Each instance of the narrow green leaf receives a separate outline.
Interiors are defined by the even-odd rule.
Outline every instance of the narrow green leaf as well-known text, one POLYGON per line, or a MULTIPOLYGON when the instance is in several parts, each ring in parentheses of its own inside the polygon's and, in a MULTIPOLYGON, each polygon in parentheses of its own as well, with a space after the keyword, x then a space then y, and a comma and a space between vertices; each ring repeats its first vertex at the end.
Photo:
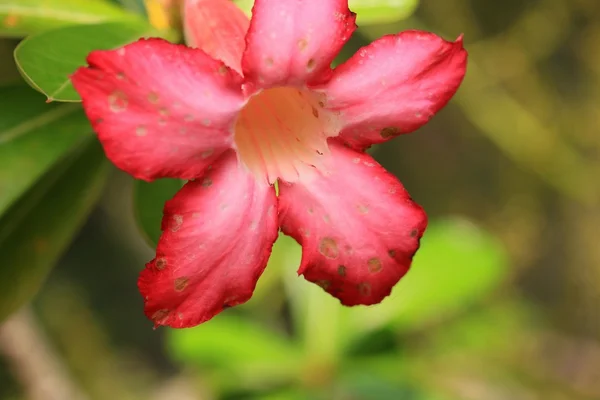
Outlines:
POLYGON ((87 24, 120 19, 133 18, 125 10, 110 2, 103 0, 0 0, 0 36, 22 37, 66 25, 87 24))
POLYGON ((183 186, 184 181, 176 179, 161 179, 150 183, 142 181, 136 181, 134 184, 134 201, 133 199, 134 212, 139 228, 151 246, 156 246, 161 233, 161 224, 165 202, 173 197, 178 190, 183 186))
MULTIPOLYGON (((370 24, 380 24, 394 22, 408 18, 416 9, 420 0, 349 0, 349 8, 357 14, 357 22, 359 25, 370 24)), ((251 11, 255 0, 234 0, 238 7, 244 11, 247 15, 251 15, 251 11)))
POLYGON ((80 101, 80 97, 74 89, 70 81, 69 77, 77 68, 86 64, 86 57, 92 50, 101 50, 112 49, 134 41, 144 36, 151 36, 157 32, 151 26, 144 22, 111 22, 102 24, 69 26, 31 36, 22 41, 15 50, 15 58, 21 74, 30 85, 48 97, 48 101, 65 101, 69 102, 80 101))
POLYGON ((101 191, 108 169, 108 164, 98 142, 91 138, 80 148, 46 175, 39 185, 33 188, 0 220, 0 249, 3 259, 0 276, 0 321, 30 299, 38 290, 51 268, 69 244, 95 203, 101 191), (16 218, 18 223, 11 221, 16 218))
POLYGON ((81 109, 76 105, 64 105, 44 104, 40 95, 25 85, 0 88, 0 216, 50 168, 89 135, 91 128, 81 109))

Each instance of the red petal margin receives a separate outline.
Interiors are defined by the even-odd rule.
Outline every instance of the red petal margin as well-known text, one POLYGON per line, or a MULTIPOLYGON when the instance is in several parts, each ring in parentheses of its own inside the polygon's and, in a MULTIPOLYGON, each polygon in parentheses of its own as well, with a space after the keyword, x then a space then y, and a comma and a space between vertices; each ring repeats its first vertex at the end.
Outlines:
POLYGON ((466 73, 467 53, 463 48, 462 37, 453 42, 446 41, 432 33, 420 31, 407 31, 398 34, 383 37, 362 48, 346 62, 334 70, 333 76, 329 82, 315 89, 326 93, 326 108, 337 111, 344 125, 340 135, 341 139, 358 149, 363 149, 373 144, 383 142, 404 133, 412 132, 426 123, 442 108, 446 105, 457 90, 466 73))
POLYGON ((260 183, 238 163, 234 154, 230 153, 219 160, 204 178, 187 183, 165 206, 162 226, 163 232, 157 247, 156 258, 147 264, 138 281, 138 285, 145 301, 145 314, 154 322, 155 326, 164 325, 179 328, 195 326, 210 319, 226 308, 246 302, 251 297, 258 279, 266 266, 278 230, 277 219, 277 200, 274 188, 264 183, 260 183))
POLYGON ((305 0, 301 1, 267 0, 255 0, 253 15, 247 37, 247 44, 242 63, 245 77, 259 87, 268 87, 320 82, 330 76, 330 64, 355 30, 355 15, 348 10, 348 0, 305 0))
POLYGON ((367 305, 378 303, 391 292, 392 288, 408 270, 427 224, 427 217, 421 207, 414 203, 400 182, 366 154, 332 143, 330 147, 332 158, 328 174, 315 177, 310 182, 279 186, 280 222, 282 231, 296 239, 303 248, 301 265, 298 272, 308 280, 317 284, 344 304, 350 306, 362 304, 367 305))
POLYGON ((88 58, 89 67, 79 68, 72 77, 73 85, 82 98, 84 109, 105 150, 107 157, 118 167, 139 179, 150 180, 162 177, 189 179, 199 176, 205 168, 232 146, 233 140, 232 126, 245 101, 241 93, 241 77, 218 61, 214 60, 200 50, 172 44, 161 39, 150 39, 138 41, 116 50, 92 52, 88 58))

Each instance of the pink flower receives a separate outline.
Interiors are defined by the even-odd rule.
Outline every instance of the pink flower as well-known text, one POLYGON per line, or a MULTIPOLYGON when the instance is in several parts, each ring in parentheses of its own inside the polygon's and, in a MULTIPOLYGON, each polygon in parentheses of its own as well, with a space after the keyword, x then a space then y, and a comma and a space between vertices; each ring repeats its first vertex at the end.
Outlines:
POLYGON ((251 21, 228 0, 186 0, 184 22, 189 48, 157 39, 140 40, 117 50, 92 52, 88 58, 89 67, 81 68, 71 78, 108 157, 115 165, 139 179, 176 178, 190 180, 164 207, 163 230, 155 257, 140 275, 139 286, 145 300, 145 313, 156 324, 183 328, 203 323, 228 307, 248 301, 265 267, 279 229, 302 245, 303 254, 299 272, 348 306, 378 304, 408 270, 428 221, 425 212, 412 200, 400 182, 363 151, 369 146, 418 129, 448 102, 457 89, 465 73, 467 55, 460 39, 450 43, 429 32, 409 31, 384 37, 361 49, 345 63, 332 70, 330 65, 355 28, 355 15, 348 10, 347 0, 256 0, 251 21), (278 197, 272 184, 279 182, 278 197))

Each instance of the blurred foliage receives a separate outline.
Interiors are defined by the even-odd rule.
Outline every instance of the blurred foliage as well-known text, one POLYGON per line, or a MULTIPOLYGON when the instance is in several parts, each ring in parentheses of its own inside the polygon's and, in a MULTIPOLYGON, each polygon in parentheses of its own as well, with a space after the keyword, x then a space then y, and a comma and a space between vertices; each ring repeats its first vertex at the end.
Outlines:
POLYGON ((126 19, 131 17, 124 10, 103 0, 43 0, 0 0, 0 18, 3 22, 0 26, 0 35, 7 36, 21 37, 53 29, 61 26, 70 25, 96 23, 109 20, 126 19))
MULTIPOLYGON (((381 305, 349 309, 296 275, 302 251, 292 239, 281 236, 252 300, 192 330, 153 330, 143 315, 134 277, 153 253, 142 237, 153 246, 158 239, 163 205, 183 183, 177 180, 136 182, 109 167, 78 104, 46 104, 38 91, 55 101, 79 101, 67 78, 92 49, 113 48, 143 35, 161 36, 174 41, 180 37, 176 0, 0 0, 0 161, 0 294, 0 319, 4 319, 38 293, 31 304, 40 327, 16 313, 0 329, 0 399, 35 399, 35 385, 45 384, 43 400, 53 400, 56 393, 82 393, 88 399, 435 400, 600 400, 600 251, 598 247, 600 219, 600 138, 598 134, 600 94, 600 3, 596 0, 546 0, 497 2, 477 0, 349 0, 361 27, 342 52, 339 62, 379 36, 406 29, 425 28, 453 39, 463 32, 470 57, 466 81, 448 107, 420 131, 373 149, 373 155, 399 178, 429 213, 431 221, 411 270, 381 305), (27 350, 33 336, 43 351, 27 350), (47 365, 65 367, 62 376, 47 365), (19 73, 36 89, 25 87, 19 73), (56 264, 47 284, 41 285, 56 264)), ((235 0, 248 13, 253 1, 235 0)))

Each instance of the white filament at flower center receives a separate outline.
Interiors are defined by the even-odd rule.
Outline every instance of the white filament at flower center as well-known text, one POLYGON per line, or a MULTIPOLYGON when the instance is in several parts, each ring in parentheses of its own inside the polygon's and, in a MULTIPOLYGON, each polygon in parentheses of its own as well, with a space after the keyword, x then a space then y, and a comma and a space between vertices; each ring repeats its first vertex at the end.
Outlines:
POLYGON ((324 109, 324 104, 318 94, 290 87, 281 87, 264 90, 251 98, 241 112, 235 125, 235 142, 241 161, 260 179, 266 176, 269 182, 273 183, 279 178, 288 182, 294 182, 305 176, 311 175, 315 169, 323 168, 323 161, 329 154, 326 138, 338 135, 336 119, 333 113, 324 109))

